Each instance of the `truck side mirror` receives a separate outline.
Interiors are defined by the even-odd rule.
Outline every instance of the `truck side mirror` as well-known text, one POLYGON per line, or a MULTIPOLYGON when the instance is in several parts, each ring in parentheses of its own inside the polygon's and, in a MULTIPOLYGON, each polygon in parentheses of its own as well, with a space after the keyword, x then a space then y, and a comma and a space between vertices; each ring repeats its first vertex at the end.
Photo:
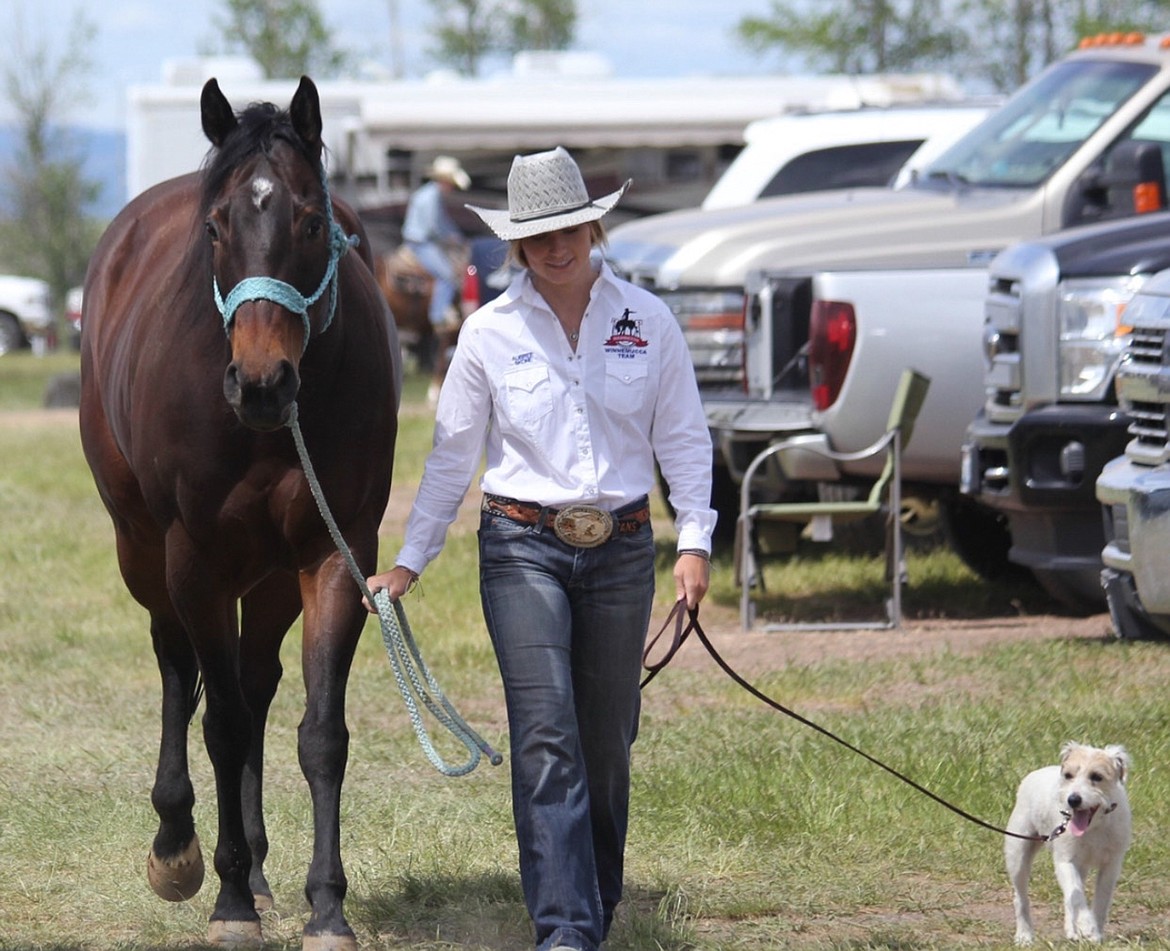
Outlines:
POLYGON ((1162 149, 1158 143, 1131 140, 1120 143, 1107 157, 1101 183, 1106 190, 1108 210, 1107 217, 1121 217, 1161 210, 1166 207, 1165 192, 1165 175, 1162 149))
POLYGON ((1162 150, 1157 142, 1127 140, 1120 143, 1106 155, 1103 162, 1090 167, 1082 177, 1079 186, 1069 190, 1062 215, 1064 227, 1112 219, 1119 219, 1166 208, 1165 171, 1162 150))

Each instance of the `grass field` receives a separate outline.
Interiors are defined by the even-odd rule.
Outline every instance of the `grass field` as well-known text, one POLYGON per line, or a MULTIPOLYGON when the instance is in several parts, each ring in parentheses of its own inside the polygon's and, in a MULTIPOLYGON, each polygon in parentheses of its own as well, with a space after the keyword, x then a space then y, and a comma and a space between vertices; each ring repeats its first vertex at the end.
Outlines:
MULTIPOLYGON (((1011 909, 998 836, 963 821, 810 729, 768 710, 708 666, 668 668, 647 689, 637 746, 625 901, 607 951, 822 949, 841 951, 1011 947, 1011 909)), ((80 454, 75 413, 36 413, 37 375, 68 369, 68 356, 49 367, 21 354, 0 359, 0 790, 0 949, 121 951, 200 947, 215 892, 211 879, 191 902, 171 906, 154 898, 145 881, 145 856, 156 825, 149 799, 157 749, 159 688, 144 614, 127 596, 116 571, 110 526, 80 454)), ((756 686, 989 822, 1005 822, 1015 786, 1026 771, 1052 760, 1065 739, 1126 743, 1134 759, 1135 840, 1115 903, 1110 939, 1115 946, 1170 949, 1170 886, 1160 829, 1170 821, 1170 771, 1160 767, 1170 742, 1170 706, 1160 692, 1170 679, 1167 645, 1053 637, 960 652, 763 666, 756 686)), ((454 780, 435 773, 417 748, 372 620, 358 651, 350 684, 351 755, 343 802, 343 853, 350 882, 347 912, 364 949, 521 949, 531 944, 517 878, 506 764, 454 780)), ((406 605, 427 661, 462 714, 500 749, 507 746, 501 694, 475 591, 475 534, 460 529, 406 605)), ((307 791, 296 762, 295 733, 302 703, 298 639, 290 635, 282 652, 287 675, 270 724, 266 797, 272 846, 268 869, 278 908, 263 921, 268 948, 298 948, 306 911, 301 893, 311 846, 307 791)), ((912 610, 925 616, 995 614, 1015 592, 980 585, 945 551, 914 552, 912 610)), ((809 556, 775 567, 774 587, 815 597, 839 588, 845 570, 881 571, 867 560, 809 556)), ((409 492, 430 439, 420 380, 410 381, 393 491, 409 492)), ((1060 935, 1059 896, 1047 859, 1039 860, 1033 891, 1041 946, 1060 935)), ((196 820, 209 855, 215 832, 213 781, 195 729, 191 756, 198 798, 196 820)), ((716 561, 712 609, 728 612, 735 602, 728 560, 716 561)), ((662 543, 659 618, 669 604, 670 536, 656 500, 662 543)), ((384 538, 383 559, 391 557, 399 539, 384 538)))

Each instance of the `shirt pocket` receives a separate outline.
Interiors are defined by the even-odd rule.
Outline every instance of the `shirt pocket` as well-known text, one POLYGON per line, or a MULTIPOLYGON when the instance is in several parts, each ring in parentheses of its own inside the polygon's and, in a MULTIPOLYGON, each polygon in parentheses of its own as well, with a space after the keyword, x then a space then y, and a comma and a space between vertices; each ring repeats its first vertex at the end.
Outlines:
POLYGON ((645 399, 647 386, 648 368, 644 360, 606 360, 605 403, 607 410, 621 414, 633 414, 641 408, 645 399))
POLYGON ((517 426, 525 430, 536 431, 542 422, 553 410, 552 386, 547 365, 534 364, 509 370, 503 374, 504 398, 508 418, 517 426))

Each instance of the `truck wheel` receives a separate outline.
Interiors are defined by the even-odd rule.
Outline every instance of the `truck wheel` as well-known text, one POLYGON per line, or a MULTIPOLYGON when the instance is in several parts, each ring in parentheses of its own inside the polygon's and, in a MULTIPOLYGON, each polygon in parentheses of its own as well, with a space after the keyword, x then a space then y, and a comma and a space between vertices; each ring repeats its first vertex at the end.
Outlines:
POLYGON ((1022 575, 1026 570, 1008 560, 1011 538, 1006 517, 974 502, 963 495, 949 499, 945 507, 945 533, 948 543, 964 563, 985 580, 1003 580, 1022 575))
POLYGON ((18 321, 14 315, 6 312, 0 312, 0 355, 21 349, 26 343, 23 332, 18 321))
POLYGON ((1101 581, 1105 591, 1112 624, 1117 637, 1129 640, 1170 640, 1170 618, 1152 615, 1147 612, 1141 602, 1130 574, 1107 568, 1101 572, 1101 581))
POLYGON ((1099 613, 1106 608, 1107 602, 1100 575, 1100 569, 1091 569, 1079 571, 1059 571, 1036 569, 1031 569, 1037 581, 1047 594, 1070 611, 1083 616, 1099 613))

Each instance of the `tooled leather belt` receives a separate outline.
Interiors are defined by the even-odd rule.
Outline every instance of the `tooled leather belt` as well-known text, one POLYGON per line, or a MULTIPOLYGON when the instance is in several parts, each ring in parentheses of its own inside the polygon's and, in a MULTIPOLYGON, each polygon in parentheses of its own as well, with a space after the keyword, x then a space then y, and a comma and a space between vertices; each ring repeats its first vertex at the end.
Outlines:
POLYGON ((485 511, 501 515, 522 524, 550 527, 561 541, 579 548, 596 547, 606 542, 615 534, 633 534, 650 520, 649 503, 620 515, 592 506, 575 504, 557 509, 486 493, 481 507, 485 511))

